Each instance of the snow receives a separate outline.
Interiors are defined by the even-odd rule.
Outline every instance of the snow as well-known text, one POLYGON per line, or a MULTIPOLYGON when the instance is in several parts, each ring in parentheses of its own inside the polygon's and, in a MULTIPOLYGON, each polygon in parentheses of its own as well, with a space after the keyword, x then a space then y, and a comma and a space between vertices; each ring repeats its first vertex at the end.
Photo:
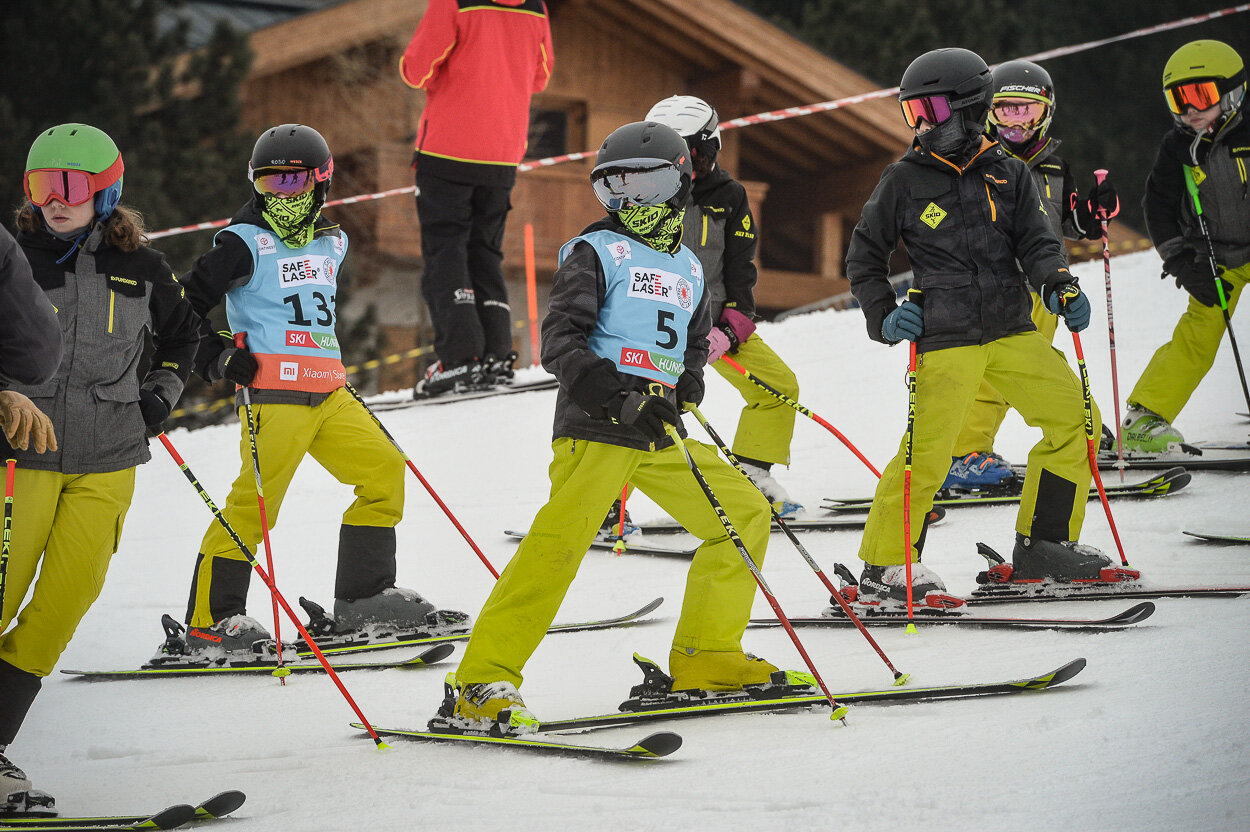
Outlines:
MULTIPOLYGON (((653 730, 677 730, 685 745, 667 760, 622 764, 398 741, 385 754, 347 724, 356 718, 327 677, 237 677, 88 683, 52 676, 9 753, 70 814, 144 811, 238 787, 249 795, 229 830, 399 829, 904 829, 1219 829, 1244 828, 1250 807, 1243 692, 1250 686, 1247 599, 1161 599, 1153 619, 1125 631, 1100 633, 922 628, 917 636, 895 629, 874 631, 879 643, 914 686, 1028 677, 1086 656, 1086 672, 1052 693, 902 706, 853 706, 845 728, 819 712, 725 717, 577 734, 575 741, 624 745, 653 730)), ((387 426, 498 569, 516 549, 501 530, 526 526, 546 496, 552 391, 383 413, 387 426)), ((121 668, 141 664, 161 641, 160 613, 181 617, 195 554, 211 516, 162 448, 139 473, 136 495, 106 586, 61 660, 60 668, 121 668)), ((640 677, 629 658, 634 651, 664 662, 686 575, 681 561, 591 552, 557 620, 619 615, 661 594, 668 599, 647 625, 548 637, 526 668, 525 700, 540 717, 559 718, 611 711, 640 677)), ((881 468, 905 429, 905 352, 868 341, 859 311, 815 313, 760 327, 760 334, 797 371, 804 403, 837 427, 881 468)), ((1200 544, 1181 535, 1183 529, 1245 529, 1246 474, 1196 473, 1191 487, 1166 499, 1112 504, 1132 564, 1156 584, 1250 584, 1250 549, 1200 544)), ((278 583, 293 606, 300 594, 330 605, 339 517, 351 493, 311 461, 301 467, 273 535, 278 583)), ((494 580, 415 479, 409 476, 405 519, 399 528, 399 581, 448 607, 477 612, 494 580)), ((1158 257, 1149 251, 1113 259, 1120 396, 1126 396, 1155 348, 1168 337, 1186 297, 1159 276, 1158 257)), ((813 507, 824 496, 870 494, 873 475, 823 429, 800 417, 790 469, 774 471, 793 496, 813 507)), ((437 705, 453 658, 430 669, 348 673, 342 678, 371 721, 380 726, 422 727, 437 705)), ((1015 508, 954 510, 929 536, 925 558, 955 592, 972 591, 978 539, 1010 551, 1015 508)), ((1228 342, 1176 425, 1191 439, 1244 439, 1248 428, 1228 342)), ((855 630, 801 630, 803 642, 834 691, 888 687, 890 673, 855 630)), ((237 425, 169 436, 212 496, 221 503, 239 469, 237 425)), ((773 536, 764 573, 787 613, 811 616, 829 604, 821 584, 782 536, 773 536)), ((1076 267, 1093 302, 1094 320, 1083 339, 1094 389, 1109 422, 1113 417, 1101 262, 1076 267)), ((858 532, 807 534, 803 542, 821 565, 856 564, 858 532)), ((741 400, 711 372, 703 411, 722 435, 732 434, 741 400)), ((782 629, 748 631, 743 646, 789 668, 803 665, 782 629)), ((1066 603, 994 608, 995 613, 1096 616, 1117 611, 1129 602, 1066 603)), ((1000 433, 998 451, 1021 462, 1036 436, 1013 412, 1000 433)), ((1082 540, 1110 552, 1115 548, 1102 512, 1091 504, 1082 540)), ((253 579, 250 612, 268 622, 270 605, 260 581, 253 579)), ((640 497, 630 507, 636 521, 656 518, 659 510, 640 497)), ((402 650, 361 656, 362 661, 416 653, 402 650)), ((1071 355, 1071 339, 1062 327, 1055 343, 1071 355)), ((759 596, 755 616, 771 612, 759 596)))

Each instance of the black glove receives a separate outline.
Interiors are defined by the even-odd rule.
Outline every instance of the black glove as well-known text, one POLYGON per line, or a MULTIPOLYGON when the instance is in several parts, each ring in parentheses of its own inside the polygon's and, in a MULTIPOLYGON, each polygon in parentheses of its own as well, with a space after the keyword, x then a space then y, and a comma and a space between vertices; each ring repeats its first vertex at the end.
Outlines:
POLYGON ((217 358, 215 364, 216 375, 221 379, 225 379, 243 386, 250 384, 258 370, 258 363, 252 353, 245 347, 226 347, 217 358))
POLYGON ((616 418, 619 423, 633 426, 646 438, 652 442, 658 442, 667 436, 665 425, 680 425, 680 415, 674 405, 664 396, 649 395, 636 391, 631 391, 620 398, 619 413, 616 418))
POLYGON ((150 390, 141 387, 139 394, 139 406, 146 428, 156 428, 170 415, 171 407, 161 396, 150 390))
MULTIPOLYGON (((1164 264, 1164 272, 1176 276, 1176 285, 1183 288, 1195 299, 1206 306, 1213 307, 1219 305, 1219 294, 1209 264, 1199 260, 1193 251, 1187 249, 1167 259, 1164 264)), ((1220 276, 1223 286, 1226 299, 1234 286, 1228 281, 1220 276)))
POLYGON ((687 403, 697 406, 702 402, 705 391, 705 383, 701 373, 696 373, 690 370, 685 370, 677 381, 675 391, 678 402, 683 405, 687 403))
POLYGON ((609 419, 613 417, 623 391, 620 377, 614 363, 607 359, 601 358, 580 375, 568 388, 569 397, 585 412, 594 419, 609 419))

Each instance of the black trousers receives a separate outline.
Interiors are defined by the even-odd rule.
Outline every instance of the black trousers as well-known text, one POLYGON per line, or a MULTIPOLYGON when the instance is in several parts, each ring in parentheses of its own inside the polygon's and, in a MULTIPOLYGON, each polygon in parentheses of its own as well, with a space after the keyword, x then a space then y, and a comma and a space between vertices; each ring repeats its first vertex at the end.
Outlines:
POLYGON ((502 245, 512 186, 470 184, 448 180, 424 170, 419 164, 416 175, 417 199, 424 269, 421 289, 435 328, 435 352, 444 366, 455 366, 490 356, 502 357, 512 349, 511 316, 502 269, 502 245))

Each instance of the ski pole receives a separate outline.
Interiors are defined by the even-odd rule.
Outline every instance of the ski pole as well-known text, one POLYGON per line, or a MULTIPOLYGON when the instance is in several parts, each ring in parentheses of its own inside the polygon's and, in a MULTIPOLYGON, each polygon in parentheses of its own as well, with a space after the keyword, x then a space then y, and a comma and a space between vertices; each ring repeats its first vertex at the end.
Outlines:
POLYGON ((879 479, 882 475, 853 444, 839 431, 827 421, 790 397, 781 392, 747 370, 727 355, 723 355, 719 360, 726 362, 729 366, 742 374, 750 381, 766 391, 801 414, 809 418, 829 431, 851 451, 879 479))
MULTIPOLYGON (((839 605, 846 616, 850 619, 893 674, 896 687, 905 684, 911 676, 898 671, 846 601, 839 590, 834 587, 818 564, 798 539, 794 532, 780 515, 770 501, 769 503, 774 523, 780 527, 799 553, 830 592, 832 597, 839 605)), ((702 414, 697 406, 687 403, 685 408, 693 414, 729 462, 758 489, 759 487, 742 466, 740 461, 734 454, 702 414)))
POLYGON ((499 579, 499 574, 476 543, 447 506, 420 472, 408 455, 350 382, 345 382, 345 388, 357 401, 372 418, 387 438, 401 454, 407 466, 413 473, 490 572, 494 578, 499 579))
POLYGON ((1215 256, 1213 245, 1200 201, 1197 184, 1194 179, 1191 166, 1184 166, 1186 185, 1194 206, 1198 226, 1206 245, 1208 262, 1215 281, 1221 309, 1233 352, 1244 397, 1248 408, 1250 408, 1250 389, 1247 385, 1247 381, 1234 331, 1231 324, 1231 318, 1220 272, 1215 256))
POLYGON ((204 502, 207 507, 270 590, 273 596, 287 615, 355 713, 359 718, 374 741, 379 750, 390 748, 375 731, 321 650, 277 588, 272 579, 229 523, 165 434, 161 432, 157 437, 204 502))
MULTIPOLYGON (((917 349, 915 338, 909 341, 909 358, 907 379, 908 391, 908 405, 904 465, 903 494, 903 514, 905 565, 907 590, 907 623, 905 629, 905 634, 915 634, 913 586, 912 569, 912 551, 910 511, 911 505, 911 484, 916 396, 917 349)), ((923 296, 919 289, 908 289, 907 300, 912 300, 919 305, 923 305, 923 296)))
MULTIPOLYGON (((1080 337, 1076 331, 1071 331, 1079 368, 1083 399, 1085 430, 1087 442, 1088 458, 1091 472, 1123 565, 1127 567, 1128 563, 1125 553, 1111 510, 1101 477, 1098 466, 1093 424, 1092 405, 1092 396, 1087 368, 1085 362, 1080 337)), ((1061 293, 1061 301, 1065 307, 1068 300, 1080 291, 1070 284, 1070 288, 1061 293)))
POLYGON ((665 424, 666 432, 685 457, 687 464, 729 537, 742 557, 753 577, 806 664, 832 708, 831 720, 841 720, 845 726, 848 708, 838 703, 826 685, 788 619, 715 495, 685 445, 675 425, 665 424))
MULTIPOLYGON (((1108 219, 1106 209, 1100 206, 1099 210, 1107 307, 1107 318, 1111 372, 1113 391, 1117 446, 1117 462, 1116 466, 1119 470, 1121 482, 1125 479, 1125 465, 1123 457, 1123 433, 1121 423, 1114 324, 1112 300, 1111 269, 1108 228, 1108 219)), ((1106 168, 1093 171, 1098 185, 1102 184, 1108 174, 1106 168)))
MULTIPOLYGON (((268 572, 276 587, 276 573, 274 568, 259 460, 256 425, 253 416, 249 387, 244 385, 241 387, 250 442, 250 447, 256 486, 260 522, 268 572)), ((282 685, 286 685, 286 677, 290 673, 284 667, 280 629, 280 619, 277 599, 275 595, 271 598, 278 668, 273 673, 279 678, 282 685)), ((235 332, 233 338, 235 346, 240 349, 246 349, 246 332, 235 332)))
POLYGON ((613 546, 614 553, 618 555, 623 554, 627 549, 624 530, 625 522, 626 503, 628 490, 628 483, 624 483, 622 487, 620 502, 620 513, 618 519, 616 540, 613 546))
POLYGON ((5 490, 3 519, 3 538, 0 544, 0 611, 3 607, 7 582, 7 566, 10 553, 15 469, 16 459, 7 459, 6 464, 5 490))

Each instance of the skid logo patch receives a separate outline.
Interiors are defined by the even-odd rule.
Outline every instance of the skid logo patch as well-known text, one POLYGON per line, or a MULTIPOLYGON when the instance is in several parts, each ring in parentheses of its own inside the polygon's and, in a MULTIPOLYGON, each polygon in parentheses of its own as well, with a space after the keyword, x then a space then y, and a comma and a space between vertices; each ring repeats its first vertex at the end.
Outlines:
POLYGON ((947 215, 947 212, 932 202, 924 209, 920 216, 921 221, 935 230, 947 215))
POLYGON ((693 287, 687 279, 679 275, 664 270, 633 267, 630 271, 630 280, 628 296, 632 298, 641 298, 676 306, 686 311, 693 307, 693 287))

